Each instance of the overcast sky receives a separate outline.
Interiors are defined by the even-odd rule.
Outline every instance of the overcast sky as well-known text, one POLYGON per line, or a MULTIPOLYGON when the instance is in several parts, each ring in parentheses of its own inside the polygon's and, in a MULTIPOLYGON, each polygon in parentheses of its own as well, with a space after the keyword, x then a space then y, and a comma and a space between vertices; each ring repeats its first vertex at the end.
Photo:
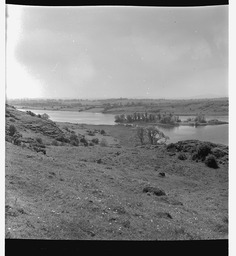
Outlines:
POLYGON ((149 7, 33 7, 8 5, 7 32, 7 94, 9 98, 42 97, 51 98, 108 98, 112 97, 147 98, 154 98, 223 97, 228 96, 228 6, 176 8, 149 7))

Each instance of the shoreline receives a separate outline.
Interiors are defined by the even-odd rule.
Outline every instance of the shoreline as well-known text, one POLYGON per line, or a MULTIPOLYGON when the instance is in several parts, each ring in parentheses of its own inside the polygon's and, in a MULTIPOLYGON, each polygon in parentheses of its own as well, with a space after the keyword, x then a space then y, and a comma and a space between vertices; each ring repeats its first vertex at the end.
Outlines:
MULTIPOLYGON (((119 111, 108 111, 110 112, 104 111, 104 108, 100 107, 95 107, 88 109, 70 108, 56 108, 58 109, 52 108, 38 107, 34 107, 30 106, 30 107, 15 105, 14 107, 18 108, 16 109, 35 110, 39 110, 44 111, 42 110, 49 111, 62 111, 79 112, 83 112, 96 113, 100 113, 105 115, 107 114, 111 114, 116 115, 122 113, 119 111)), ((207 113, 203 113, 207 116, 224 116, 224 117, 228 116, 228 113, 220 113, 211 112, 207 113)), ((182 115, 183 117, 188 116, 195 116, 198 114, 195 112, 189 112, 187 113, 176 113, 174 114, 181 117, 182 115)))

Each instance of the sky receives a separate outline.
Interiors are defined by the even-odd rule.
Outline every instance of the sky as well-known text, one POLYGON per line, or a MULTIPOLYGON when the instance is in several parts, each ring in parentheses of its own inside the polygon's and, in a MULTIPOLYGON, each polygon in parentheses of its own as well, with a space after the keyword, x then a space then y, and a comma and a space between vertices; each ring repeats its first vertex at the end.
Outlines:
POLYGON ((94 98, 187 98, 228 97, 228 6, 188 7, 120 7, 116 6, 78 7, 48 7, 8 5, 6 56, 7 63, 6 68, 6 90, 7 98, 94 98))

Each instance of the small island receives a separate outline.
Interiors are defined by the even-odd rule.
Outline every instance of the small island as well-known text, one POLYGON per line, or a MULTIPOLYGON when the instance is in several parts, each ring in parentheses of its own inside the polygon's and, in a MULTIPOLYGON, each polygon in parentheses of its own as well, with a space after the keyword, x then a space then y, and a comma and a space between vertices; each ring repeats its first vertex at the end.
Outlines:
POLYGON ((181 126, 179 125, 188 126, 199 126, 214 125, 227 124, 229 123, 225 121, 221 121, 217 119, 212 119, 207 121, 205 115, 201 113, 198 114, 194 117, 190 118, 190 117, 186 120, 181 120, 179 116, 172 113, 160 113, 156 114, 150 113, 144 112, 146 113, 140 113, 134 112, 136 113, 124 115, 126 114, 116 115, 115 118, 115 122, 119 124, 124 124, 133 126, 134 125, 143 124, 147 123, 148 124, 166 125, 171 126, 181 126))

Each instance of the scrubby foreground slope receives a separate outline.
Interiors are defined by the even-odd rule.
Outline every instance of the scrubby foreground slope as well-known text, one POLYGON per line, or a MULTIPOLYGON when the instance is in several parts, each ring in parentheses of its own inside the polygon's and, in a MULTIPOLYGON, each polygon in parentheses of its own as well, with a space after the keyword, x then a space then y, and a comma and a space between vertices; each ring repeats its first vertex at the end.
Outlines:
MULTIPOLYGON (((39 131, 28 130, 26 118, 43 121, 37 117, 26 117, 24 113, 11 109, 10 111, 17 119, 13 122, 19 131, 26 131, 22 136, 41 137, 45 146, 46 154, 35 151, 31 146, 6 142, 6 238, 59 239, 120 239, 149 240, 208 239, 227 238, 228 228, 228 165, 226 156, 221 160, 217 169, 210 168, 200 161, 192 161, 190 153, 185 152, 187 160, 180 160, 178 147, 152 146, 135 146, 134 133, 133 128, 115 126, 99 127, 64 124, 57 124, 57 128, 65 135, 68 130, 85 137, 88 141, 95 137, 101 141, 104 137, 107 143, 101 144, 72 146, 68 143, 62 143, 58 146, 53 146, 49 135, 39 131), (95 133, 90 133, 92 129, 104 129, 107 134, 95 133)), ((9 119, 15 117, 7 117, 7 127, 12 123, 9 119)))

